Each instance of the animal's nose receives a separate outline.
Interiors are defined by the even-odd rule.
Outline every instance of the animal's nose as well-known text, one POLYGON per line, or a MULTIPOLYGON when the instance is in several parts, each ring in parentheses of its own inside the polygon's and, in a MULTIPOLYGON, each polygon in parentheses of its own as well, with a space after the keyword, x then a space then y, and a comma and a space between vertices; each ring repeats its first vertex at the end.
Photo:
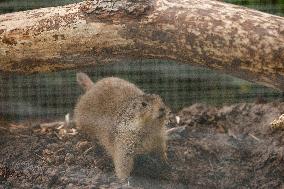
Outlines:
POLYGON ((160 108, 159 111, 161 112, 165 112, 165 108, 160 108))

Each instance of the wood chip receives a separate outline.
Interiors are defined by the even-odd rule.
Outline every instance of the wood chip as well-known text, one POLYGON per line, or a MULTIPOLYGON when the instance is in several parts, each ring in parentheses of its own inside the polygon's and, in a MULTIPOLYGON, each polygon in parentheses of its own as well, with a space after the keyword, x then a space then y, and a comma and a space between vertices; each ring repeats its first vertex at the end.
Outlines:
POLYGON ((276 119, 270 123, 272 129, 284 129, 284 114, 283 114, 277 119, 276 119))
POLYGON ((60 127, 60 126, 64 125, 64 122, 53 122, 49 123, 44 123, 40 124, 40 127, 43 129, 56 127, 60 127))

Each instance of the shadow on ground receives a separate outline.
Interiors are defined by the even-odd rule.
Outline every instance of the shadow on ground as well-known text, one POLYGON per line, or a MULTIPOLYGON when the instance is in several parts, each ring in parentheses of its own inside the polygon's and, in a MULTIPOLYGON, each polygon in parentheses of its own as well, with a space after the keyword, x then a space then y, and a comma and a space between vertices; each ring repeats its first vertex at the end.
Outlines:
POLYGON ((144 156, 137 158, 134 171, 128 183, 119 183, 115 176, 111 160, 95 142, 90 142, 83 134, 72 135, 61 138, 58 134, 56 128, 44 130, 38 126, 39 121, 27 121, 15 124, 1 121, 0 130, 0 188, 39 188, 284 188, 284 130, 271 130, 269 123, 284 113, 284 103, 275 102, 264 104, 238 104, 219 108, 196 104, 184 109, 177 114, 181 118, 179 124, 175 123, 168 124, 176 130, 169 136, 168 151, 169 166, 160 165, 154 157, 144 156))

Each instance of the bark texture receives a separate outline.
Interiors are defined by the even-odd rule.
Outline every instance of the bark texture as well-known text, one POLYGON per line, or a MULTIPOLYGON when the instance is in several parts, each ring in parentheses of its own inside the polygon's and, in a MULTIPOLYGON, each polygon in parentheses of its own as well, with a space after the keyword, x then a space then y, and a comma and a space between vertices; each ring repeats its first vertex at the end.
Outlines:
POLYGON ((152 58, 157 59, 169 59, 182 63, 199 65, 219 70, 248 80, 257 82, 275 88, 284 90, 284 18, 237 6, 216 1, 200 0, 140 0, 136 1, 130 0, 96 0, 60 7, 46 8, 22 12, 0 15, 0 71, 5 72, 33 73, 59 70, 89 65, 103 64, 116 61, 123 58, 144 59, 152 58))

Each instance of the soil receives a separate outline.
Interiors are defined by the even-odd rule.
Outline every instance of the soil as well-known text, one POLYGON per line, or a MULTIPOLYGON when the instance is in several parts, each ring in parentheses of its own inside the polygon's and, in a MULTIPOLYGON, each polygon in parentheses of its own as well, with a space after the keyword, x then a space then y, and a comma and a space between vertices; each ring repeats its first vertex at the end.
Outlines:
POLYGON ((284 131, 270 128, 270 123, 284 113, 284 103, 275 102, 262 104, 252 103, 253 104, 244 103, 221 107, 212 107, 200 104, 196 104, 186 108, 173 116, 168 126, 171 130, 168 143, 168 166, 159 164, 159 161, 150 155, 145 155, 137 158, 132 176, 127 183, 121 183, 116 179, 112 162, 101 147, 94 141, 90 141, 87 137, 79 133, 75 135, 61 135, 57 128, 42 129, 38 124, 44 120, 36 121, 25 121, 18 123, 13 123, 4 121, 0 121, 0 188, 239 188, 284 188, 284 131), (175 116, 180 116, 180 123, 173 122, 175 116))

